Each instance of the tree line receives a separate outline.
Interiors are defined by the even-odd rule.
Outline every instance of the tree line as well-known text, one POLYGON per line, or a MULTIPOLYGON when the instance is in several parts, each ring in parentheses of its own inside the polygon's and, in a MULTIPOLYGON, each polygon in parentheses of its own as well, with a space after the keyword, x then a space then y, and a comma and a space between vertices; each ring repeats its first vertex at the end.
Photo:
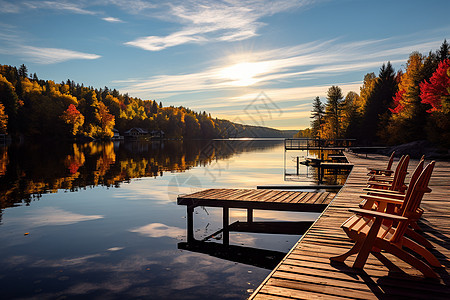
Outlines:
POLYGON ((71 138, 87 137, 97 139, 107 139, 113 136, 113 127, 122 133, 131 128, 138 127, 150 130, 161 130, 165 132, 165 136, 171 138, 209 138, 232 137, 241 132, 248 130, 247 126, 220 119, 214 118, 205 112, 196 112, 184 107, 163 107, 162 103, 151 100, 145 100, 120 93, 115 89, 86 87, 69 79, 65 82, 57 83, 53 81, 39 79, 36 73, 29 75, 27 67, 23 64, 18 68, 7 65, 0 65, 0 134, 8 134, 14 137, 21 135, 30 137, 71 138))
POLYGON ((318 96, 313 100, 312 119, 310 127, 297 133, 297 137, 312 137, 328 139, 343 138, 356 138, 359 142, 367 145, 382 144, 389 145, 405 143, 418 140, 427 140, 446 147, 450 147, 450 47, 445 39, 439 49, 426 55, 416 52, 411 53, 404 70, 395 71, 390 62, 383 64, 377 77, 373 72, 365 75, 359 94, 350 90, 344 98, 341 88, 337 86, 333 86, 328 89, 325 104, 318 96))

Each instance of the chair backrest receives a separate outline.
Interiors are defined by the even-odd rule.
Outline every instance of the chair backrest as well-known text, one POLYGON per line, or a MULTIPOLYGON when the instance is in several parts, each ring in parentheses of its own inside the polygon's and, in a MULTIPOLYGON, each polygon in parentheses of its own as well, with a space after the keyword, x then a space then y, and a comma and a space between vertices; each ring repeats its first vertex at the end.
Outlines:
MULTIPOLYGON (((435 161, 433 161, 426 166, 417 179, 414 185, 409 187, 406 195, 404 200, 402 216, 408 218, 409 220, 414 219, 417 215, 417 210, 419 207, 422 200, 423 196, 426 192, 430 192, 428 185, 435 165, 435 161)), ((400 222, 397 227, 395 232, 391 239, 391 242, 397 242, 404 234, 410 222, 400 222)))
POLYGON ((416 182, 419 176, 423 170, 424 164, 424 156, 422 156, 421 160, 420 160, 418 165, 417 165, 415 170, 412 175, 409 184, 409 186, 413 186, 416 182))
POLYGON ((403 189, 404 183, 406 177, 409 160, 410 159, 409 155, 405 155, 407 156, 402 156, 396 168, 393 179, 392 183, 389 189, 392 190, 399 191, 403 189))
MULTIPOLYGON (((418 162, 420 163, 416 166, 415 170, 412 175, 411 178, 409 185, 409 186, 405 195, 405 199, 407 199, 412 191, 412 189, 417 181, 423 170, 424 162, 424 157, 422 157, 422 159, 418 162)), ((406 201, 404 201, 399 210, 399 213, 402 214, 404 210, 406 205, 406 201)))
POLYGON ((388 166, 387 164, 386 170, 391 170, 392 165, 393 163, 395 152, 396 151, 393 151, 388 162, 388 166))

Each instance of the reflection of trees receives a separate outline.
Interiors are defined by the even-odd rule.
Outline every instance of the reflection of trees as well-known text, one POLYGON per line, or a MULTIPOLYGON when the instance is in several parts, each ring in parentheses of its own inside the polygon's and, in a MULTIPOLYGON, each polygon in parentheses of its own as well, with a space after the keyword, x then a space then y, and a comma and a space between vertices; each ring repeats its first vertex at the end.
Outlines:
POLYGON ((7 148, 0 148, 0 208, 15 206, 18 202, 28 204, 34 199, 39 199, 43 193, 55 193, 60 189, 71 191, 76 191, 81 188, 92 187, 99 185, 118 187, 121 182, 128 181, 133 178, 162 176, 164 172, 170 171, 181 172, 196 166, 202 166, 207 165, 216 160, 228 158, 237 153, 271 148, 280 144, 268 141, 176 141, 135 142, 114 144, 113 142, 99 143, 94 142, 83 144, 50 144, 12 145, 7 148))

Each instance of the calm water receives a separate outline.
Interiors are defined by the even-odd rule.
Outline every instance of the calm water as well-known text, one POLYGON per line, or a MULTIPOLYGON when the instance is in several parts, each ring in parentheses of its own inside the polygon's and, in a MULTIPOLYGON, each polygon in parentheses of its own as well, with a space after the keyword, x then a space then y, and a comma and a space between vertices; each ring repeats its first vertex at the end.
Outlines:
MULTIPOLYGON (((245 299, 273 269, 273 259, 287 252, 298 239, 300 235, 237 233, 230 233, 231 252, 221 247, 221 233, 194 249, 180 250, 187 238, 186 227, 186 207, 175 204, 177 195, 211 187, 251 188, 261 184, 286 184, 285 179, 314 183, 317 179, 313 171, 302 167, 299 176, 286 177, 285 173, 291 172, 295 155, 287 155, 285 161, 282 141, 170 141, 146 143, 66 144, 9 146, 0 148, 0 287, 2 299, 62 299, 66 298, 119 299, 129 298, 146 299, 202 299, 209 297, 216 299, 245 299), (255 257, 265 256, 266 261, 254 262, 255 257)), ((197 207, 194 216, 194 235, 196 240, 201 240, 221 229, 222 213, 221 208, 197 207)), ((285 221, 314 220, 318 214, 260 211, 255 211, 255 221, 285 221)), ((245 210, 230 210, 230 222, 246 219, 245 210)), ((340 183, 344 180, 342 175, 333 175, 325 178, 340 183)))

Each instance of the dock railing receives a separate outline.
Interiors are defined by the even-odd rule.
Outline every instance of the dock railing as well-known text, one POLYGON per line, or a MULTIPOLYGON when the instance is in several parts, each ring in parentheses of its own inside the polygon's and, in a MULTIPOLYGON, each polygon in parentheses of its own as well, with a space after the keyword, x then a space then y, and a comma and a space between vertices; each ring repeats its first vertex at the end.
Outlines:
POLYGON ((353 146, 356 140, 354 139, 329 139, 307 138, 289 138, 285 140, 285 150, 316 150, 325 149, 340 148, 344 149, 353 146))

